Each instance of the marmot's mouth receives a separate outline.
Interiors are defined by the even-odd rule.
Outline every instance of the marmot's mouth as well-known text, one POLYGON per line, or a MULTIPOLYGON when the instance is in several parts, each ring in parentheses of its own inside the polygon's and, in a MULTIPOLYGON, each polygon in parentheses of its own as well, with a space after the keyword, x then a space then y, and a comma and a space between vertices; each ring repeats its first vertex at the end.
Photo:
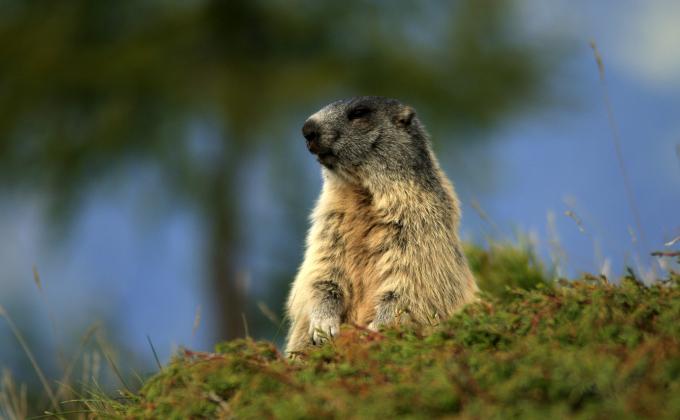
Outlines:
POLYGON ((328 168, 332 169, 337 161, 337 158, 333 152, 331 148, 320 145, 318 141, 313 141, 307 140, 307 146, 309 151, 316 156, 319 163, 328 168))
POLYGON ((317 159, 319 163, 326 167, 332 170, 334 166, 337 161, 337 157, 330 151, 325 151, 317 154, 317 159))

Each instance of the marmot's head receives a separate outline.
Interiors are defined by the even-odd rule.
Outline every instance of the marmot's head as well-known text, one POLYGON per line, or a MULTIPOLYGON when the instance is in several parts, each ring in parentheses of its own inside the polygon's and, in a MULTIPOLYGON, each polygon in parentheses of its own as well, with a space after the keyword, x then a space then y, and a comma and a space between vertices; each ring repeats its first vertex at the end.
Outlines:
POLYGON ((302 129, 308 148, 317 158, 320 163, 331 171, 353 176, 358 175, 367 168, 384 171, 402 171, 430 166, 430 155, 427 137, 412 108, 394 99, 370 96, 364 96, 337 101, 330 104, 308 118, 302 129))

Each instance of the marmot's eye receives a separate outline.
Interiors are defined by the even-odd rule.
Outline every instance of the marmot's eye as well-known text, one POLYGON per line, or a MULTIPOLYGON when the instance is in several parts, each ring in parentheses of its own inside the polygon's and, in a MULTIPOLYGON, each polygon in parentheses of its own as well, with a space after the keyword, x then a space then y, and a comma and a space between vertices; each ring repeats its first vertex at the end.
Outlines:
POLYGON ((349 111, 347 117, 350 121, 368 116, 371 112, 371 109, 365 106, 360 105, 354 108, 349 111))

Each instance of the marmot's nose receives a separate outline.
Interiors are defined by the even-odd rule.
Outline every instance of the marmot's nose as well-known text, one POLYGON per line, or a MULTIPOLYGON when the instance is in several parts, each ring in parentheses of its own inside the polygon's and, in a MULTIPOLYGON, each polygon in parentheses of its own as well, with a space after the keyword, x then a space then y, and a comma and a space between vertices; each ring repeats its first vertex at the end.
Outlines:
POLYGON ((318 142, 319 140, 319 126, 314 120, 308 119, 304 124, 302 128, 302 133, 306 140, 308 149, 314 153, 318 150, 319 146, 318 142))

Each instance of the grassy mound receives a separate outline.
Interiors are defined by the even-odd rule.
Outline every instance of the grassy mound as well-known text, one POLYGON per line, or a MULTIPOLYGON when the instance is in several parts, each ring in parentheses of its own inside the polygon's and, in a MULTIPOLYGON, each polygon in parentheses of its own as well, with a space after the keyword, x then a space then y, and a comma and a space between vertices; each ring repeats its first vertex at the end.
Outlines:
POLYGON ((115 415, 131 418, 390 418, 399 416, 421 418, 460 416, 470 418, 546 417, 621 418, 680 418, 680 283, 676 277, 664 285, 643 286, 632 278, 625 278, 618 287, 603 280, 582 280, 556 285, 542 284, 534 290, 515 290, 470 307, 452 319, 422 333, 402 328, 376 333, 348 327, 335 342, 310 351, 304 361, 287 361, 271 343, 242 340, 218 344, 215 353, 182 352, 125 404, 115 404, 115 415))

